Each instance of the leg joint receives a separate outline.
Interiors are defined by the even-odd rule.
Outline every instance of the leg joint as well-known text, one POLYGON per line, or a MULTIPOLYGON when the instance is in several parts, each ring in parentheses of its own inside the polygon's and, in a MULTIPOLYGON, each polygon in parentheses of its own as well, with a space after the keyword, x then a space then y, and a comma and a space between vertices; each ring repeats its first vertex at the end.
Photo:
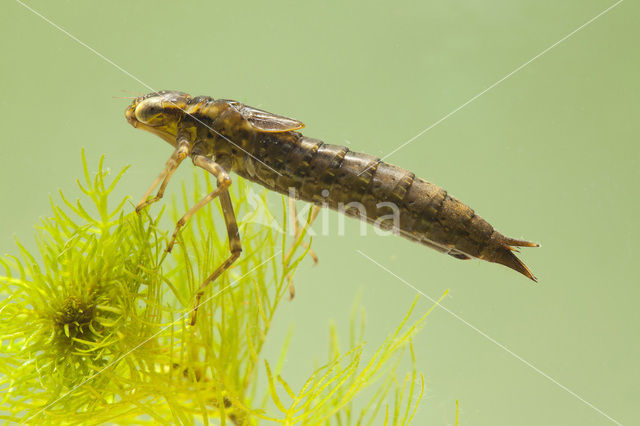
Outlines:
POLYGON ((232 181, 228 173, 224 172, 222 172, 222 173, 218 175, 217 182, 218 187, 227 188, 231 185, 232 181))

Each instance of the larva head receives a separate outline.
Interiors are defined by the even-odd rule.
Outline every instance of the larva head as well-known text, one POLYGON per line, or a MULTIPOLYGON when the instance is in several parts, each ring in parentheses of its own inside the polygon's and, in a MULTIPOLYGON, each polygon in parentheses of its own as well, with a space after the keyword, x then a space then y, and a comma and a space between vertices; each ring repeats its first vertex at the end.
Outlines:
POLYGON ((136 98, 124 113, 127 120, 132 126, 146 130, 159 136, 174 146, 176 143, 175 139, 177 131, 177 126, 184 115, 190 95, 177 91, 161 91, 155 92, 136 98))

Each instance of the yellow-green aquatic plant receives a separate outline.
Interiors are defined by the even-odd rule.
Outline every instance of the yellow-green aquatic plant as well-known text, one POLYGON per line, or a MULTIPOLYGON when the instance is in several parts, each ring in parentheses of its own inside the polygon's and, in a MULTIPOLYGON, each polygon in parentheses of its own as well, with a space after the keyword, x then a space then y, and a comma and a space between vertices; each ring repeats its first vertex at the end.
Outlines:
MULTIPOLYGON (((95 176, 90 175, 83 154, 84 182, 78 182, 85 199, 71 202, 60 193, 62 204, 51 203, 53 215, 42 222, 38 238, 39 254, 33 255, 18 243, 20 257, 10 256, 0 259, 5 275, 0 277, 0 367, 1 419, 18 422, 62 424, 114 422, 121 423, 189 423, 251 425, 265 421, 287 424, 337 424, 410 423, 424 388, 422 376, 414 369, 401 379, 397 377, 398 362, 406 347, 413 358, 410 339, 422 325, 429 311, 410 324, 415 302, 392 336, 368 359, 363 359, 363 322, 354 310, 348 351, 341 352, 335 327, 331 327, 330 362, 318 368, 300 389, 292 390, 283 377, 282 358, 274 364, 261 355, 275 312, 288 291, 289 281, 306 251, 286 261, 286 218, 284 233, 258 224, 255 215, 268 211, 264 196, 248 206, 247 186, 238 177, 231 197, 237 210, 244 252, 233 268, 210 285, 195 326, 188 326, 195 290, 217 262, 228 254, 225 229, 215 224, 217 204, 211 203, 195 216, 179 237, 180 247, 170 257, 164 252, 167 231, 158 226, 162 212, 155 219, 147 213, 136 215, 126 199, 112 207, 109 197, 125 169, 108 183, 102 160, 95 176), (375 387, 365 399, 351 406, 365 388, 375 387)), ((213 186, 210 181, 196 177, 191 193, 183 187, 182 207, 171 207, 173 218, 213 186)), ((298 249, 304 233, 294 245, 298 249)))

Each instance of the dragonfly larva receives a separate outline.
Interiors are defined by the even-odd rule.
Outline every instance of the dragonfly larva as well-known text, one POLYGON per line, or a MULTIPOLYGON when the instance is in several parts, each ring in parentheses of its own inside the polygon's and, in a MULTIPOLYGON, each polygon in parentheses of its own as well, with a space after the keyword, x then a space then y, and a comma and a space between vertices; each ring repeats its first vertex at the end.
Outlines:
POLYGON ((390 229, 404 237, 460 259, 475 258, 504 265, 536 281, 534 275, 514 254, 514 247, 537 247, 535 243, 505 237, 466 205, 450 195, 443 189, 399 167, 386 163, 371 155, 351 151, 346 147, 327 144, 320 140, 307 137, 298 132, 304 125, 299 121, 256 109, 235 101, 200 96, 196 97, 177 91, 160 91, 137 97, 127 109, 125 114, 129 124, 158 135, 176 149, 137 207, 137 211, 161 198, 169 180, 183 159, 190 157, 195 165, 213 174, 217 180, 217 189, 206 196, 179 220, 166 251, 171 250, 180 229, 198 209, 217 197, 220 201, 228 233, 231 254, 202 284, 196 297, 195 313, 206 286, 227 269, 239 257, 242 250, 235 216, 228 191, 231 182, 229 171, 270 189, 314 204, 329 207, 386 229, 390 229), (160 187, 155 197, 148 198, 159 183, 160 187))

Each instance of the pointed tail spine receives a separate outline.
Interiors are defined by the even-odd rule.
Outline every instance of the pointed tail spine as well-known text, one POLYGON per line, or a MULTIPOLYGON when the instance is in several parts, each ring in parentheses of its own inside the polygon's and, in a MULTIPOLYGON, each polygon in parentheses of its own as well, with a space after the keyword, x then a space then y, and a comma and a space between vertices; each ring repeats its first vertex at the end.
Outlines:
POLYGON ((514 247, 539 247, 539 244, 522 240, 507 238, 501 235, 500 235, 498 248, 494 251, 493 256, 486 260, 504 265, 524 275, 532 280, 532 281, 537 282, 537 278, 533 274, 529 268, 513 253, 519 251, 514 247))

